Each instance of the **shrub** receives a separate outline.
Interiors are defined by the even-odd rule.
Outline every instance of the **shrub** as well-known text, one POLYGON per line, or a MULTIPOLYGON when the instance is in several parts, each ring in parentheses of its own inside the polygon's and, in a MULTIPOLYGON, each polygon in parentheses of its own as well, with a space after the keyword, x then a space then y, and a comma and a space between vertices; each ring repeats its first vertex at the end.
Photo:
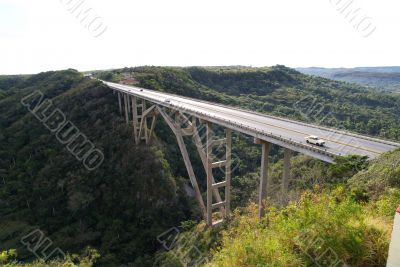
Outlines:
MULTIPOLYGON (((259 221, 257 217, 257 210, 255 204, 249 207, 246 214, 235 214, 230 228, 224 232, 222 241, 223 245, 215 251, 213 260, 208 266, 313 266, 317 265, 324 266, 334 266, 345 263, 351 266, 380 266, 386 261, 389 239, 390 227, 379 227, 372 223, 373 219, 379 219, 364 212, 368 207, 353 200, 343 187, 339 186, 332 191, 317 192, 307 191, 302 195, 301 200, 297 203, 293 203, 279 211, 273 207, 269 209, 266 217, 259 221)), ((378 202, 378 206, 385 207, 385 202, 378 202)))

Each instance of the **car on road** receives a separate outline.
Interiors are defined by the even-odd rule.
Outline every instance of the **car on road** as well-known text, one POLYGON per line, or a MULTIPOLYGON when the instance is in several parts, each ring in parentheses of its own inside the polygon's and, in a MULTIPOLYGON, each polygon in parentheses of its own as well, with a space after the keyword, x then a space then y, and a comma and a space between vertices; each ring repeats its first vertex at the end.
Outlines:
POLYGON ((313 144, 319 146, 323 146, 325 145, 325 141, 324 140, 319 138, 319 137, 314 135, 310 135, 310 136, 305 137, 306 142, 310 144, 313 144))
POLYGON ((169 99, 165 99, 164 102, 169 103, 172 101, 168 98, 169 99))
POLYGON ((143 92, 143 89, 140 89, 141 92, 143 92))

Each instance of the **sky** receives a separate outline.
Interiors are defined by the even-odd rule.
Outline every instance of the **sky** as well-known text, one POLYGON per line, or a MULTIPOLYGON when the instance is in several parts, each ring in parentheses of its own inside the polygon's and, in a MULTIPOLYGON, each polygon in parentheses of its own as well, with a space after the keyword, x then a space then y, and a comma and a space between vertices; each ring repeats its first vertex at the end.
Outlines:
POLYGON ((229 0, 139 0, 103 0, 0 0, 0 74, 19 74, 73 68, 82 71, 148 65, 171 66, 220 66, 224 65, 269 66, 280 64, 292 67, 311 67, 400 66, 399 10, 400 4, 399 0, 302 0, 249 0, 245 1, 229 0))

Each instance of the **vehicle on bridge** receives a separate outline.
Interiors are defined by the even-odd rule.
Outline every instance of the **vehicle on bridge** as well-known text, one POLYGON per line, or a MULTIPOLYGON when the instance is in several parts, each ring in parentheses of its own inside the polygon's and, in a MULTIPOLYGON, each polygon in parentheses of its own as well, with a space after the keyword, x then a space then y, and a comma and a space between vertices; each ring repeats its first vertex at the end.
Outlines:
POLYGON ((134 87, 102 81, 112 89, 118 91, 119 110, 121 114, 125 113, 126 124, 133 122, 133 130, 136 144, 140 144, 141 140, 145 140, 146 144, 151 143, 157 115, 161 115, 171 129, 175 136, 198 203, 203 216, 208 226, 216 227, 225 221, 230 212, 231 196, 230 192, 232 159, 231 153, 232 141, 232 130, 254 137, 255 144, 260 144, 262 148, 258 213, 260 218, 265 215, 265 202, 268 186, 268 160, 271 143, 284 147, 282 182, 282 195, 287 196, 288 184, 290 176, 290 159, 293 151, 299 152, 330 163, 335 163, 335 156, 358 155, 373 158, 383 153, 400 147, 400 143, 354 134, 339 130, 300 122, 213 103, 144 89, 140 94, 134 87), (204 167, 207 180, 207 202, 203 199, 183 136, 192 136, 204 167), (142 104, 136 106, 142 117, 129 115, 130 95, 138 97, 142 104), (225 145, 225 159, 214 161, 215 157, 212 147, 219 145, 225 145), (317 132, 322 136, 330 136, 329 145, 322 149, 317 149, 310 145, 305 145, 302 141, 304 137, 307 143, 321 147, 325 145, 325 141, 314 135, 308 135, 317 132), (225 167, 225 180, 216 183, 214 178, 213 169, 225 167), (225 129, 225 138, 215 136, 212 129, 213 124, 225 129), (206 150, 199 130, 206 126, 206 150), (214 210, 220 208, 219 220, 213 221, 214 210), (149 130, 146 123, 140 123, 152 117, 152 122, 149 130), (360 143, 359 147, 348 143, 353 140, 360 143), (220 187, 225 189, 225 194, 221 197, 219 191, 220 187), (146 110, 146 101, 151 103, 152 107, 146 110), (179 111, 179 116, 171 116, 175 113, 179 111), (187 124, 192 119, 191 125, 187 124), (342 147, 334 144, 342 144, 342 147), (197 120, 200 124, 198 129, 197 120), (178 105, 173 105, 175 101, 178 105))
POLYGON ((313 144, 319 146, 323 146, 325 145, 325 141, 324 140, 319 138, 319 137, 314 135, 310 135, 310 136, 305 137, 306 142, 310 144, 313 144))

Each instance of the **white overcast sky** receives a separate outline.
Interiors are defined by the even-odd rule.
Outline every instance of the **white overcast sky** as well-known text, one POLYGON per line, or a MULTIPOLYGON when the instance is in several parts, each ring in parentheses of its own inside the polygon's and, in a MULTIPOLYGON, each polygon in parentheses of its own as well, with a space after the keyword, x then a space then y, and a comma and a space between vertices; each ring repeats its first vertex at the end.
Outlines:
POLYGON ((400 4, 399 0, 353 0, 283 0, 249 0, 245 1, 227 0, 114 0, 110 1, 90 0, 0 0, 0 74, 36 73, 42 71, 74 68, 80 71, 146 65, 190 66, 197 65, 232 65, 265 66, 280 64, 292 67, 320 66, 325 67, 385 66, 400 65, 399 11, 400 4), (89 8, 99 16, 96 21, 108 27, 97 39, 68 9, 73 2, 83 1, 81 8, 89 8), (337 8, 345 2, 350 3, 353 10, 357 9, 376 29, 370 36, 364 37, 362 31, 354 28, 351 22, 337 8))

